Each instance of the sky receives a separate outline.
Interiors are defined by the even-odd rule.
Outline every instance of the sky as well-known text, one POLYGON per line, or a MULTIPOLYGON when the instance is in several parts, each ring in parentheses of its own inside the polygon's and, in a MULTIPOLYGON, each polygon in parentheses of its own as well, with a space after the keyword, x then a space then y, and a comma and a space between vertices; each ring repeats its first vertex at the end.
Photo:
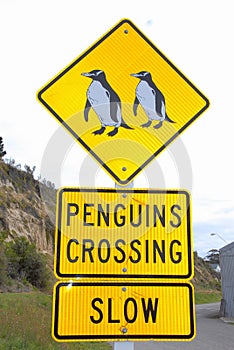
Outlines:
POLYGON ((66 132, 36 99, 36 94, 39 89, 123 18, 128 18, 197 86, 210 101, 210 108, 134 180, 134 187, 177 188, 187 188, 192 194, 194 248, 203 257, 212 248, 218 248, 233 241, 234 223, 234 188, 233 184, 234 172, 232 151, 234 150, 233 123, 233 99, 234 59, 233 40, 234 24, 232 16, 232 1, 201 0, 193 1, 181 0, 127 1, 119 0, 115 5, 112 1, 44 0, 37 1, 23 0, 1 0, 0 5, 1 53, 0 59, 1 79, 0 78, 1 100, 0 135, 3 137, 8 159, 13 158, 17 164, 36 166, 36 177, 40 174, 56 184, 56 187, 67 186, 76 186, 115 187, 114 182, 66 132), (61 157, 61 165, 58 170, 53 162, 53 152, 56 148, 56 157, 61 157))

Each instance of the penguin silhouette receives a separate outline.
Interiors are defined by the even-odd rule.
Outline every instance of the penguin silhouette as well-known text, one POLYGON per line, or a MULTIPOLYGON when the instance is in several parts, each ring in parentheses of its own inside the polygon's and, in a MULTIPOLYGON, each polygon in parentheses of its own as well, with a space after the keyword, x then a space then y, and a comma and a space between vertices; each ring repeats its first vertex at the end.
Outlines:
POLYGON ((105 130, 106 126, 114 126, 114 129, 108 133, 108 136, 113 136, 117 134, 119 127, 123 127, 127 129, 133 129, 124 122, 122 117, 121 102, 119 97, 107 81, 106 78, 105 72, 101 70, 93 70, 86 73, 82 73, 83 76, 93 79, 87 90, 87 99, 84 111, 84 117, 87 122, 88 120, 88 115, 91 107, 95 111, 101 123, 101 128, 93 132, 93 134, 98 135, 102 134, 105 130))
POLYGON ((152 123, 153 119, 160 122, 154 126, 155 130, 161 127, 163 123, 163 121, 167 121, 171 123, 176 123, 170 119, 167 114, 166 111, 165 99, 162 93, 157 87, 153 81, 150 73, 146 71, 141 71, 141 72, 130 74, 132 76, 141 79, 136 88, 136 95, 134 103, 133 110, 135 117, 137 114, 137 109, 139 104, 141 105, 144 111, 148 117, 148 122, 140 126, 145 127, 149 127, 152 123))

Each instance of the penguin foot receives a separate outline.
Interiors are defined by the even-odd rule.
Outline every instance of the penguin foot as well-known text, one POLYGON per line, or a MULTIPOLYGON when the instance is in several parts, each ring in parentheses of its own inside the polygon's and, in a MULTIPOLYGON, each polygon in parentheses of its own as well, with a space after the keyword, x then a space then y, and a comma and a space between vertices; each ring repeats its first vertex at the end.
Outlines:
POLYGON ((152 123, 152 121, 148 121, 147 123, 141 125, 142 128, 149 127, 152 123))
POLYGON ((105 127, 101 127, 101 128, 93 132, 94 135, 99 135, 103 134, 104 130, 105 132, 105 127))
POLYGON ((111 137, 117 134, 118 132, 118 128, 114 128, 111 132, 108 133, 108 136, 112 136, 111 137))
POLYGON ((162 121, 160 122, 154 126, 155 129, 159 129, 162 125, 163 124, 162 121))

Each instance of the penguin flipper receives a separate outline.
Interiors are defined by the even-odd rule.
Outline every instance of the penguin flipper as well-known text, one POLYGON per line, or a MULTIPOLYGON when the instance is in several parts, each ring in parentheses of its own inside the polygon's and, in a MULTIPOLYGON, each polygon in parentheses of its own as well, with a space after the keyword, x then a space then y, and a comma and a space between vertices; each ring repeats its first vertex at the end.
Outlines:
POLYGON ((87 99, 84 111, 84 118, 86 122, 88 121, 88 117, 89 111, 91 107, 91 105, 88 99, 87 99))
POLYGON ((158 90, 156 94, 155 90, 153 93, 155 93, 156 97, 155 95, 156 102, 155 100, 156 104, 156 113, 161 116, 162 116, 162 111, 161 111, 163 104, 165 107, 165 99, 162 93, 158 90))
MULTIPOLYGON (((165 103, 165 99, 162 93, 158 90, 158 93, 156 95, 156 110, 157 114, 162 116, 162 112, 161 109, 164 108, 164 109, 166 108, 165 103)), ((167 113, 165 113, 165 121, 167 121, 171 123, 176 123, 168 117, 167 113)))
POLYGON ((110 105, 110 116, 113 121, 117 123, 118 123, 117 112, 118 106, 118 102, 111 102, 110 105))
POLYGON ((136 95, 134 102, 133 108, 133 112, 136 117, 137 115, 137 110, 139 103, 139 101, 136 95))

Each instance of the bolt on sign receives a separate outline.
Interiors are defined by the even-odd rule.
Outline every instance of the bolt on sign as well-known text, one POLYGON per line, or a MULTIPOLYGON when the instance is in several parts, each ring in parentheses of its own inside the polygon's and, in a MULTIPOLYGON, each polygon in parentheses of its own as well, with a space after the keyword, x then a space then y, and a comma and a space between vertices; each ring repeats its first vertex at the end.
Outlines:
POLYGON ((78 283, 60 282, 56 285, 54 290, 52 332, 53 336, 56 341, 102 341, 106 341, 111 340, 115 341, 136 340, 156 340, 160 341, 171 340, 176 341, 187 340, 192 340, 195 334, 193 287, 190 283, 150 283, 116 282, 90 283, 82 281, 78 283), (63 322, 65 318, 68 322, 63 322))
POLYGON ((191 227, 190 197, 188 191, 180 190, 106 189, 63 188, 58 192, 57 203, 57 217, 55 249, 55 275, 61 279, 80 277, 100 278, 105 277, 129 278, 172 279, 190 279, 193 275, 193 263, 191 227))
POLYGON ((193 122, 209 107, 209 101, 195 86, 130 20, 122 20, 57 75, 38 92, 38 99, 100 165, 111 175, 115 182, 126 185, 193 122))

